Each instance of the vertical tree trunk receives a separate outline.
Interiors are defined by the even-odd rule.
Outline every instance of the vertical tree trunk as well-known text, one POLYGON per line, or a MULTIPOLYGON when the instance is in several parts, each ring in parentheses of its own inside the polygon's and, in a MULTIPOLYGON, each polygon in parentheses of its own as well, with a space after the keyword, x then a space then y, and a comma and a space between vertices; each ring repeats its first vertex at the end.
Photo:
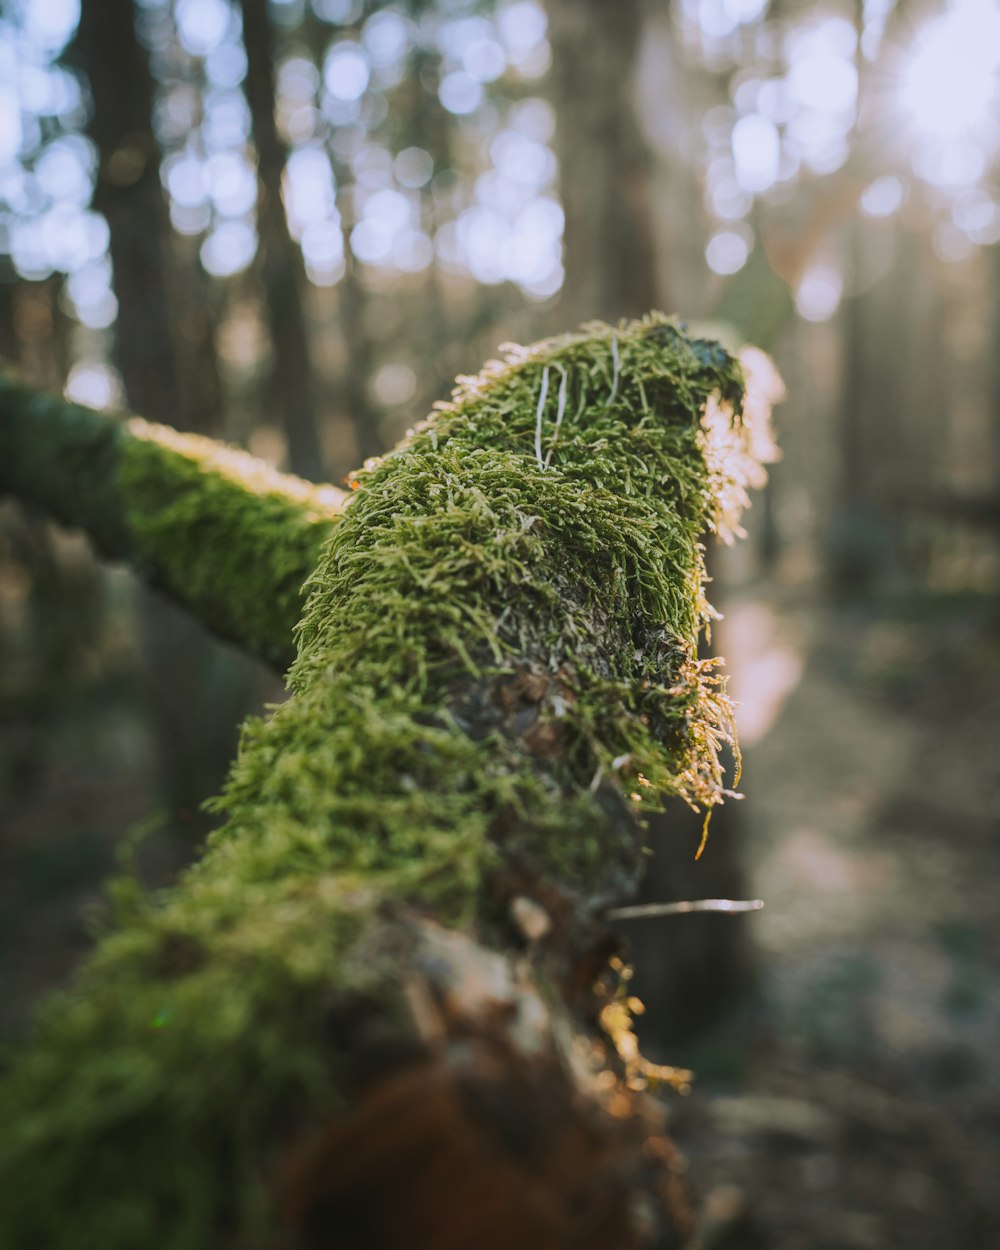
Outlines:
POLYGON ((340 325, 350 366, 341 386, 344 402, 353 424, 359 463, 386 450, 384 443, 379 434, 374 408, 369 399, 368 386, 373 367, 373 344, 366 326, 369 298, 360 281, 359 263, 350 250, 348 229, 344 230, 345 272, 338 286, 340 325))
MULTIPOLYGON (((368 388, 374 366, 374 346, 368 324, 368 310, 372 301, 360 279, 360 264, 351 251, 350 236, 353 225, 340 191, 351 183, 352 172, 330 150, 329 154, 334 171, 340 204, 344 260, 344 272, 337 286, 338 329, 348 367, 334 387, 334 403, 348 417, 353 430, 356 458, 352 468, 387 448, 378 428, 376 407, 372 402, 368 388)), ((314 16, 308 14, 303 23, 303 32, 316 63, 321 71, 330 37, 330 27, 314 16)))
MULTIPOLYGON (((159 154, 152 128, 153 85, 147 56, 135 37, 133 0, 83 0, 76 50, 90 78, 93 111, 88 128, 101 159, 93 206, 107 217, 119 315, 115 326, 115 358, 130 406, 145 416, 183 428, 190 420, 207 433, 216 432, 207 404, 218 402, 219 394, 194 395, 197 387, 219 385, 207 323, 197 328, 202 342, 192 349, 202 365, 185 390, 180 381, 171 295, 177 280, 171 281, 170 224, 159 176, 159 154)), ((189 711, 198 694, 208 689, 233 693, 232 661, 224 660, 199 625, 171 604, 142 591, 139 610, 149 671, 149 699, 168 806, 194 835, 208 825, 198 812, 201 801, 215 788, 226 767, 240 711, 239 698, 212 701, 219 718, 202 719, 196 732, 189 711)))
POLYGON ((993 350, 989 353, 987 362, 988 380, 988 399, 990 419, 990 451, 992 488, 995 496, 1000 496, 1000 353, 995 348, 1000 339, 1000 244, 994 244, 990 249, 989 259, 992 282, 992 305, 990 317, 990 331, 988 342, 993 345, 993 350))
POLYGON ((839 439, 840 453, 834 521, 831 537, 830 568, 834 588, 845 595, 862 591, 870 581, 869 522, 871 506, 866 448, 866 414, 865 303, 863 295, 857 294, 845 300, 841 311, 844 363, 839 419, 839 439))
POLYGON ((169 222, 160 183, 158 153, 151 125, 153 87, 147 59, 134 34, 132 0, 84 0, 77 40, 79 55, 90 77, 93 110, 88 130, 101 156, 93 206, 107 218, 119 315, 115 329, 115 356, 132 407, 144 415, 177 424, 180 409, 166 281, 169 222))
POLYGON ((0 361, 11 363, 17 360, 19 354, 15 320, 15 287, 16 277, 8 257, 0 257, 0 361))
POLYGON ((222 301, 217 290, 199 265, 194 240, 174 238, 170 251, 175 262, 169 273, 169 295, 175 331, 173 341, 179 396, 178 429, 219 437, 225 434, 226 395, 219 367, 217 348, 217 332, 222 301))
POLYGON ((556 144, 565 217, 566 276, 559 316, 569 324, 581 319, 638 316, 657 305, 659 293, 652 221, 651 184, 652 158, 638 125, 633 101, 636 61, 643 28, 641 0, 549 0, 548 8, 553 60, 551 75, 557 112, 556 144))
POLYGON ((270 391, 271 409, 280 420, 287 436, 290 466, 294 473, 317 481, 324 479, 322 451, 316 422, 307 326, 303 300, 304 269, 300 252, 290 235, 281 194, 281 182, 287 151, 278 134, 275 119, 274 39, 266 0, 241 0, 244 41, 248 63, 245 88, 251 112, 259 175, 258 226, 260 241, 259 266, 274 354, 270 391))

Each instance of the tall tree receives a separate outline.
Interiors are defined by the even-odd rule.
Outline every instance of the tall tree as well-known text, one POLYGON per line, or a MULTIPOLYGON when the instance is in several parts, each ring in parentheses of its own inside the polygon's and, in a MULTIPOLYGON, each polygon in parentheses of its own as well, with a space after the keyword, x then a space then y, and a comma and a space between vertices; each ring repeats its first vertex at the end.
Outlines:
MULTIPOLYGON (((204 402, 211 394, 199 398, 194 389, 219 384, 209 347, 200 349, 201 363, 193 387, 182 387, 175 343, 176 322, 172 296, 180 287, 171 276, 171 228, 160 180, 159 153, 152 125, 154 89, 148 58, 136 35, 133 0, 83 0, 75 51, 89 77, 93 105, 88 128, 100 156, 93 203, 110 226, 110 248, 119 313, 115 328, 114 358, 130 405, 145 416, 179 426, 196 416, 206 432, 214 432, 218 411, 209 418, 204 402)), ((222 709, 195 732, 188 713, 196 691, 221 684, 219 664, 229 664, 206 638, 200 627, 162 600, 142 594, 140 609, 148 668, 149 706, 156 734, 168 802, 194 832, 204 824, 198 814, 201 801, 219 781, 230 748, 239 708, 222 709)), ((227 678, 221 685, 231 691, 234 683, 227 678)))
POLYGON ((0 358, 9 362, 15 361, 19 355, 15 319, 15 286, 16 278, 8 257, 0 257, 0 358))
MULTIPOLYGON (((371 399, 370 383, 375 361, 375 345, 371 329, 371 298, 361 279, 361 263, 353 254, 350 242, 351 231, 355 223, 349 197, 340 193, 351 184, 353 177, 349 164, 337 156, 334 145, 328 145, 328 153, 335 175, 343 243, 344 271, 337 285, 337 330, 345 357, 351 363, 333 383, 333 403, 349 420, 353 434, 357 464, 386 450, 378 428, 376 408, 371 399)), ((301 29, 316 65, 322 68, 330 37, 330 26, 311 13, 304 18, 301 29)))
POLYGON ((567 323, 583 318, 637 316, 658 305, 660 297, 651 200, 652 156, 638 126, 633 99, 636 65, 643 25, 642 0, 548 0, 552 62, 552 82, 558 117, 556 143, 565 216, 566 275, 560 310, 567 323))
POLYGON ((240 0, 248 68, 245 87, 250 108, 258 162, 259 192, 258 201, 259 267, 273 349, 273 360, 270 387, 271 410, 284 427, 292 471, 314 480, 323 479, 323 456, 316 422, 313 373, 309 353, 309 336, 303 297, 305 277, 301 253, 290 235, 281 193, 281 182, 287 154, 277 130, 275 115, 274 32, 269 17, 267 0, 240 0))
MULTIPOLYGON (((1000 496, 1000 353, 994 350, 989 357, 989 407, 991 422, 991 453, 993 490, 1000 496)), ((989 341, 994 345, 1000 342, 1000 244, 995 244, 990 250, 990 261, 992 281, 992 307, 990 311, 990 332, 989 341)))
POLYGON ((132 408, 148 416, 174 423, 178 421, 181 407, 173 350, 173 333, 167 289, 169 221, 160 182, 158 151, 152 128, 153 84, 146 55, 135 35, 133 0, 84 0, 76 44, 78 56, 89 76, 93 108, 88 128, 101 160, 92 204, 108 220, 115 289, 120 312, 115 329, 115 358, 132 408))

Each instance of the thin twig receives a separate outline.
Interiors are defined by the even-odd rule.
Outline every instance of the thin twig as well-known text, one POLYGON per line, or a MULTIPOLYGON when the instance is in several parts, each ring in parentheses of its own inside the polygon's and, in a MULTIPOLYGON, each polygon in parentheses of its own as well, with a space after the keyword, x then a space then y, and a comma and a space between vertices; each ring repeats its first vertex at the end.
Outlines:
POLYGON ((542 377, 542 383, 536 415, 536 427, 535 444, 536 456, 539 468, 544 470, 545 466, 543 461, 541 444, 543 411, 547 395, 549 375, 549 367, 545 366, 542 377))
POLYGON ((762 899, 745 900, 704 899, 698 900, 627 906, 610 910, 607 914, 608 918, 614 920, 655 918, 664 916, 702 912, 714 912, 726 914, 735 914, 762 910, 765 905, 762 899))

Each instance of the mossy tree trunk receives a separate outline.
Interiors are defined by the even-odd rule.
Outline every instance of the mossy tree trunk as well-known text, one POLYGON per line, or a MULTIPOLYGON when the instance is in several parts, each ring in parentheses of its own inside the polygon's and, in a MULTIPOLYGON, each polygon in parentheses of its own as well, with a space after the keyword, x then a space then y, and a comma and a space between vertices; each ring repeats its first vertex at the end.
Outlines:
POLYGON ((87 533, 100 555, 128 562, 143 579, 183 607, 217 635, 282 673, 295 657, 291 633, 303 610, 302 585, 318 562, 322 546, 350 498, 347 493, 331 486, 317 486, 278 472, 253 457, 214 441, 135 418, 112 418, 0 376, 0 489, 87 533))
MULTIPOLYGON (((46 1012, 37 1039, 0 1087, 0 1188, 14 1199, 0 1210, 2 1244, 81 1250, 135 1247, 386 1250, 681 1247, 691 1223, 661 1111, 645 1087, 665 1075, 637 1056, 619 946, 606 912, 633 893, 643 859, 642 812, 670 793, 706 808, 724 795, 720 750, 731 734, 730 712, 712 665, 695 654, 704 619, 702 531, 730 529, 769 452, 766 391, 744 397, 741 367, 715 344, 686 338, 673 322, 658 317, 521 348, 460 386, 454 400, 385 460, 365 468, 312 573, 288 698, 267 721, 251 722, 218 810, 228 817, 179 887, 148 900, 127 880, 115 885, 116 918, 73 994, 46 1012)), ((123 508, 137 533, 156 526, 148 479, 123 508)), ((253 594, 267 584, 246 567, 253 594)))

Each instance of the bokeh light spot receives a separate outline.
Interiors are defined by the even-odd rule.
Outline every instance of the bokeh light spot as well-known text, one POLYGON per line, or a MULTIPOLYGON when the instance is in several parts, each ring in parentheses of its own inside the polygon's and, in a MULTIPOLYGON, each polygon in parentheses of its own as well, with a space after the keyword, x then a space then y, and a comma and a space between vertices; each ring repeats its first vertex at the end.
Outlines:
POLYGON ((863 213, 870 217, 877 218, 890 216, 900 208, 904 200, 905 192, 903 185, 899 178, 893 175, 883 175, 872 182, 865 188, 860 198, 860 206, 863 213))
POLYGON ((200 250, 201 261, 206 271, 213 276, 223 278, 233 276, 245 270, 253 261, 257 248, 257 236, 252 224, 244 221, 224 221, 216 226, 204 241, 200 250))
POLYGON ((377 370, 372 381, 372 391, 378 402, 388 407, 403 404, 413 398, 417 387, 417 378, 412 368, 404 363, 394 362, 383 365, 377 370))
POLYGON ((705 252, 706 262, 712 271, 721 275, 731 275, 743 268, 749 256, 752 238, 746 237, 749 231, 745 233, 734 230, 724 230, 716 233, 709 239, 705 252))
POLYGON ((175 11, 178 35, 185 50, 194 56, 205 57, 222 41, 228 32, 234 12, 224 0, 177 0, 175 11))
POLYGON ((765 191, 774 184, 778 176, 780 153, 780 141, 777 129, 771 121, 759 114, 751 114, 739 119, 733 127, 732 136, 732 148, 737 180, 742 188, 748 192, 759 193, 765 191))
POLYGON ((800 315, 807 321, 818 322, 826 321, 833 316, 840 304, 843 292, 843 281, 839 270, 829 263, 819 263, 808 268, 800 280, 796 293, 796 306, 800 315))
POLYGON ((458 115, 466 115, 472 113, 482 102, 482 86, 478 80, 465 71, 456 71, 445 75, 440 84, 438 93, 442 104, 449 112, 458 115))
POLYGON ((123 401, 123 388, 118 373, 108 365, 97 361, 80 361, 73 365, 66 380, 64 394, 70 400, 98 410, 107 410, 122 406, 123 401))
POLYGON ((328 54, 324 65, 323 78, 327 90, 334 99, 342 101, 353 101, 359 99, 367 88, 370 77, 370 68, 368 60, 361 48, 355 43, 345 41, 334 44, 328 54))

